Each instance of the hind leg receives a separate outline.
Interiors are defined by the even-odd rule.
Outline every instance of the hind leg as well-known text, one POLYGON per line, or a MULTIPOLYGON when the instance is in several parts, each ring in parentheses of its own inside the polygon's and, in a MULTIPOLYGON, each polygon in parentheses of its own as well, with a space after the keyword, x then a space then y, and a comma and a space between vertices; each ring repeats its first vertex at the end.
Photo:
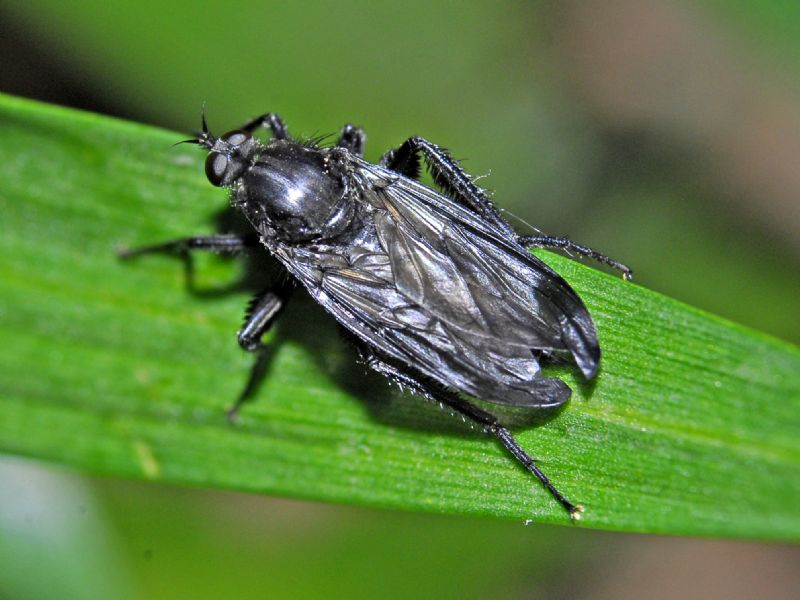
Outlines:
POLYGON ((508 429, 499 424, 495 417, 465 400, 457 394, 443 388, 432 382, 425 382, 423 378, 400 369, 382 360, 371 349, 362 344, 358 347, 366 363, 369 367, 401 385, 426 398, 438 402, 483 428, 488 433, 496 437, 508 452, 542 483, 550 493, 568 512, 573 520, 579 520, 584 509, 581 505, 574 504, 564 497, 535 463, 534 459, 522 448, 508 429))

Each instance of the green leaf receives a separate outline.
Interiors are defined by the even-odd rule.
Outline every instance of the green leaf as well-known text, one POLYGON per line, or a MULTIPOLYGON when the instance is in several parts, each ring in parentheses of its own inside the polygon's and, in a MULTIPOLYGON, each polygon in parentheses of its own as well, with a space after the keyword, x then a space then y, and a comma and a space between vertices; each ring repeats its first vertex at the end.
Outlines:
MULTIPOLYGON (((234 337, 250 291, 259 286, 266 255, 251 262, 198 256, 196 286, 190 290, 180 260, 156 255, 120 263, 114 249, 216 230, 214 218, 225 205, 224 193, 206 183, 197 147, 170 145, 185 135, 8 97, 0 97, 0 204, 3 226, 0 248, 0 450, 69 465, 88 472, 374 506, 570 523, 567 516, 545 491, 492 441, 413 396, 403 396, 357 364, 331 319, 303 294, 297 293, 273 335, 265 380, 235 426, 227 422, 224 411, 246 385, 252 358, 239 350, 234 337)), ((517 429, 518 439, 567 497, 587 505, 581 526, 618 530, 800 540, 800 353, 797 349, 562 257, 541 253, 581 293, 596 321, 605 358, 595 384, 585 385, 572 369, 561 372, 576 392, 567 408, 543 425, 517 429)))

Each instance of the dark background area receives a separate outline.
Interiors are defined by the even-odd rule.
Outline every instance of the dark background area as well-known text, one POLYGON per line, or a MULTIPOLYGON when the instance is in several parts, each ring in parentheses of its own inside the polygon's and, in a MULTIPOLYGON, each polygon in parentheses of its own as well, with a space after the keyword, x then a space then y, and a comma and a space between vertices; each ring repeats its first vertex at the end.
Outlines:
MULTIPOLYGON (((74 6, 39 0, 0 5, 0 91, 191 132, 198 128, 200 106, 205 101, 210 126, 219 133, 267 110, 280 113, 295 134, 335 133, 346 121, 366 127, 370 159, 417 133, 450 148, 512 214, 520 230, 571 236, 633 266, 638 283, 713 313, 795 343, 799 341, 800 256, 800 4, 788 2, 665 2, 625 0, 523 3, 283 4, 244 1, 233 8, 208 2, 84 2, 74 6)), ((0 464, 0 554, 7 576, 0 576, 3 597, 108 598, 375 596, 502 597, 789 597, 799 588, 798 550, 779 546, 611 534, 471 519, 402 514, 64 475, 10 459, 0 464), (19 529, 21 505, 39 517, 19 529), (38 578, 9 577, 35 565, 38 578)))

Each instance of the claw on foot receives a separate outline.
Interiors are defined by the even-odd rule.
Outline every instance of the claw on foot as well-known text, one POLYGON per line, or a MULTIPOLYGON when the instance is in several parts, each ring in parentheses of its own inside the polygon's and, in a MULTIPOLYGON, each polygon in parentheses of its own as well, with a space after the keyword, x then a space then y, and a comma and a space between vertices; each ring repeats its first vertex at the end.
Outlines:
POLYGON ((582 519, 582 515, 585 511, 585 507, 582 505, 576 505, 570 512, 570 518, 574 521, 578 521, 582 519))

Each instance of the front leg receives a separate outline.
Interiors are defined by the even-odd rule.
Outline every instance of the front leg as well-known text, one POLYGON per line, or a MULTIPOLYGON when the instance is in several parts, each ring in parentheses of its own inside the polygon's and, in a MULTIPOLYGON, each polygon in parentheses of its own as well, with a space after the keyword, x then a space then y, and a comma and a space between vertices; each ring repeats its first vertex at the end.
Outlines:
POLYGON ((288 139, 289 135, 286 127, 281 118, 276 113, 266 113, 242 125, 240 129, 251 134, 258 128, 262 126, 270 130, 273 138, 280 140, 288 139))
POLYGON ((542 248, 567 250, 592 259, 598 262, 609 266, 621 272, 624 280, 631 280, 633 275, 631 269, 624 264, 598 252, 591 248, 574 242, 564 237, 555 237, 544 235, 539 235, 535 236, 521 236, 517 238, 517 242, 523 246, 530 249, 535 247, 542 248))
POLYGON ((195 290, 195 269, 192 252, 197 250, 233 254, 252 248, 260 247, 258 236, 254 234, 242 236, 231 234, 218 234, 207 236, 194 236, 130 249, 126 248, 118 250, 118 257, 123 260, 127 260, 149 254, 169 254, 179 257, 183 263, 187 285, 190 290, 195 290))
MULTIPOLYGON (((120 258, 127 259, 150 253, 163 253, 176 254, 185 259, 189 284, 192 288, 194 277, 190 251, 198 250, 233 253, 260 246, 258 236, 254 234, 244 236, 219 234, 208 236, 195 236, 173 240, 157 244, 119 251, 120 258)), ((240 346, 249 352, 263 351, 265 347, 260 340, 267 332, 286 303, 292 288, 286 284, 275 291, 267 291, 253 298, 246 312, 244 326, 238 331, 237 338, 240 346)), ((234 420, 241 406, 254 392, 263 373, 264 352, 257 361, 247 385, 233 406, 227 410, 228 419, 234 420)))
MULTIPOLYGON (((170 253, 188 257, 192 250, 208 250, 220 252, 238 252, 249 248, 260 247, 257 235, 248 236, 226 235, 220 235, 188 237, 153 245, 130 249, 120 250, 119 257, 125 259, 151 253, 170 253)), ((255 297, 248 306, 244 325, 238 335, 239 344, 246 350, 253 351, 261 347, 260 340, 284 305, 290 288, 286 287, 282 298, 277 292, 268 291, 255 297)))
POLYGON ((150 253, 167 253, 185 256, 194 250, 212 251, 226 253, 235 253, 248 248, 257 247, 259 243, 258 237, 254 235, 242 236, 231 234, 219 234, 207 236, 193 236, 130 249, 124 248, 118 251, 118 256, 122 259, 127 259, 150 253))

